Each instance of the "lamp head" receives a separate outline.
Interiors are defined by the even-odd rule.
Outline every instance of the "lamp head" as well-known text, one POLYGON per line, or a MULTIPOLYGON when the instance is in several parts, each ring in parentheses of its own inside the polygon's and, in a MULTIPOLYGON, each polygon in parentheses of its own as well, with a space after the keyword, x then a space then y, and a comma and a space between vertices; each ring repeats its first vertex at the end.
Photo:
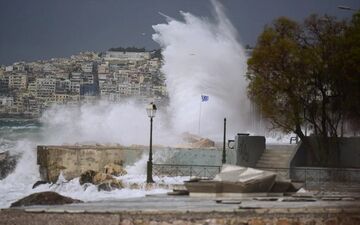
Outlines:
POLYGON ((155 117, 157 109, 156 105, 152 102, 146 107, 146 110, 149 117, 150 118, 151 118, 155 117))

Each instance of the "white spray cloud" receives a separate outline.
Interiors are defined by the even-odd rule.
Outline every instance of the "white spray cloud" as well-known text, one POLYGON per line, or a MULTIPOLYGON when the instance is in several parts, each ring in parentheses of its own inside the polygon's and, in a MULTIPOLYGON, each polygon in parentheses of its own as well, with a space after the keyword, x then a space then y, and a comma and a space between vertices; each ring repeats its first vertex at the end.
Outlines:
MULTIPOLYGON (((57 144, 72 144, 76 143, 85 144, 93 144, 97 143, 106 144, 119 144, 123 145, 140 144, 148 145, 149 141, 149 136, 150 122, 145 109, 146 105, 139 104, 134 101, 130 101, 123 103, 116 104, 102 101, 95 104, 85 104, 80 107, 59 106, 55 106, 46 111, 41 119, 43 123, 43 130, 48 143, 57 144)), ((166 145, 176 143, 174 136, 171 132, 168 125, 164 109, 158 111, 154 119, 153 132, 154 144, 160 143, 166 145)))
POLYGON ((222 129, 222 118, 227 117, 231 124, 233 132, 246 129, 248 118, 248 101, 246 95, 246 84, 244 76, 246 72, 246 58, 242 47, 237 40, 237 32, 225 15, 221 5, 217 1, 213 1, 215 20, 212 21, 206 18, 200 18, 188 13, 180 12, 183 17, 183 21, 167 18, 167 23, 153 26, 155 33, 152 38, 160 44, 163 50, 164 62, 162 69, 166 76, 166 82, 170 98, 170 107, 169 111, 172 116, 172 126, 179 132, 189 131, 197 134, 199 127, 199 118, 201 123, 200 134, 207 136, 220 136, 222 129), (209 95, 209 102, 201 103, 201 94, 209 95))
POLYGON ((115 143, 124 144, 143 143, 148 134, 148 130, 143 129, 149 124, 145 109, 133 103, 129 102, 119 105, 113 104, 106 102, 100 102, 96 104, 89 104, 78 107, 56 106, 47 111, 42 118, 46 132, 52 142, 60 144, 65 143, 115 143))

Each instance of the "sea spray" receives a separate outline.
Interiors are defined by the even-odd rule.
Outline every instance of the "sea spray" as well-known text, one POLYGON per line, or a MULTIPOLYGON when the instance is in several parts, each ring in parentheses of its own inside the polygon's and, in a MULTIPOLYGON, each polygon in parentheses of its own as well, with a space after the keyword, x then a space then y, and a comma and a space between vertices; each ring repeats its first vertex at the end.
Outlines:
MULTIPOLYGON (((147 145, 149 141, 149 134, 150 122, 145 109, 146 105, 139 104, 134 101, 127 101, 121 104, 116 104, 105 101, 101 101, 94 104, 85 104, 79 107, 59 106, 52 107, 44 113, 41 119, 43 126, 43 130, 46 135, 47 142, 55 144, 62 144, 67 143, 71 144, 78 143, 94 144, 98 143, 107 144, 118 144, 125 145, 140 144, 147 145)), ((161 108, 154 119, 153 130, 153 140, 155 144, 159 143, 165 145, 170 145, 178 142, 174 131, 169 130, 165 110, 161 108)))
POLYGON ((36 147, 35 143, 27 139, 22 139, 17 141, 12 149, 8 149, 8 151, 11 150, 11 154, 16 154, 21 153, 20 158, 14 171, 1 181, 0 179, 0 208, 7 207, 13 202, 24 196, 33 192, 32 185, 39 179, 39 175, 38 168, 36 164, 36 153, 35 151, 36 147))
POLYGON ((227 116, 229 123, 229 133, 248 130, 249 113, 249 102, 246 95, 246 83, 245 79, 246 69, 246 59, 243 47, 239 43, 236 31, 226 16, 220 3, 213 1, 215 20, 197 17, 189 13, 180 12, 183 17, 183 21, 167 18, 167 23, 153 26, 155 33, 152 38, 161 45, 164 62, 162 70, 166 76, 166 83, 170 99, 170 107, 169 111, 172 116, 172 128, 181 133, 187 131, 219 139, 222 129, 223 118, 227 116), (200 99, 201 94, 209 96, 209 101, 202 103, 200 99))

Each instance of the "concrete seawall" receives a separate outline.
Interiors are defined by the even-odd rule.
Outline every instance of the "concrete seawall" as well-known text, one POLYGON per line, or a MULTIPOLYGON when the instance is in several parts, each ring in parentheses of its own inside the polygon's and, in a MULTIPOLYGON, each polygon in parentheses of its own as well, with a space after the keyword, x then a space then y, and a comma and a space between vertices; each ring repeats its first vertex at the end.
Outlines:
POLYGON ((102 171, 105 165, 111 163, 119 164, 120 165, 133 163, 140 158, 146 149, 139 147, 135 147, 113 146, 109 147, 105 146, 37 146, 37 160, 41 177, 45 181, 56 182, 61 171, 67 180, 80 176, 80 174, 88 170, 102 171))
MULTIPOLYGON (((80 174, 88 170, 103 171, 105 165, 111 163, 122 165, 131 165, 141 158, 144 153, 147 156, 149 150, 147 146, 119 146, 83 145, 79 146, 37 146, 37 162, 42 180, 50 182, 56 182, 60 173, 62 173, 67 180, 69 180, 80 176, 80 174)), ((188 165, 221 165, 221 157, 222 151, 218 148, 182 148, 162 147, 156 146, 154 149, 154 154, 158 153, 163 156, 160 160, 154 159, 154 163, 166 163, 188 165)), ((232 160, 235 157, 228 157, 228 160, 232 160)))

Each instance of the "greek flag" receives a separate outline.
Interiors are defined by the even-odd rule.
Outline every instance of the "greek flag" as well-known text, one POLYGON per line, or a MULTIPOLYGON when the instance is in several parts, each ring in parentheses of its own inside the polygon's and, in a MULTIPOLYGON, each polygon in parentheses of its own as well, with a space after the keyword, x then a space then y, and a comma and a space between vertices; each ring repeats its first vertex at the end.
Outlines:
POLYGON ((202 102, 207 102, 209 100, 209 96, 205 95, 201 95, 201 98, 202 102))

